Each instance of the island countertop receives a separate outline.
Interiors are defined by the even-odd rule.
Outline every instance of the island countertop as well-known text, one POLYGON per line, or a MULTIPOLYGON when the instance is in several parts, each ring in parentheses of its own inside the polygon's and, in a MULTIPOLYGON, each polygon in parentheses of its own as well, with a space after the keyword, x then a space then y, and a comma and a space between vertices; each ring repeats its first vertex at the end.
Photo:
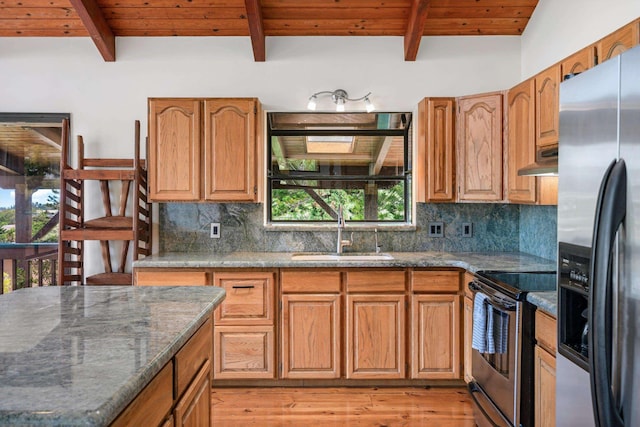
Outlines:
POLYGON ((444 252, 428 251, 426 252, 388 252, 394 259, 386 260, 367 261, 359 260, 347 261, 343 260, 337 261, 332 260, 314 261, 292 259, 292 253, 284 252, 243 252, 221 253, 186 252, 172 252, 156 254, 134 262, 134 267, 139 268, 308 268, 312 267, 323 268, 354 267, 395 267, 399 268, 454 267, 462 268, 472 272, 484 270, 519 271, 556 271, 556 262, 528 254, 517 252, 444 252))
POLYGON ((0 296, 0 425, 33 425, 104 426, 113 421, 207 319, 224 298, 224 290, 216 287, 137 287, 117 286, 81 287, 50 287, 22 289, 0 296))

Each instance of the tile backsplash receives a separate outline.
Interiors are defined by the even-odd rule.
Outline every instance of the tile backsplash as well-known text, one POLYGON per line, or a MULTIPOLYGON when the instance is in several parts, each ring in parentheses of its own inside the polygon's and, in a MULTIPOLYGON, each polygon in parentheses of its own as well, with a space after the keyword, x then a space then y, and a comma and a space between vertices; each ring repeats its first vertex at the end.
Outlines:
MULTIPOLYGON (((387 231, 379 228, 378 241, 384 251, 443 251, 454 252, 481 251, 527 252, 549 259, 555 259, 555 229, 550 225, 556 223, 555 208, 504 204, 430 204, 418 203, 416 211, 416 228, 411 230, 400 230, 387 231), (428 222, 444 222, 444 237, 428 237, 428 222), (462 237, 463 223, 473 223, 473 237, 462 237), (523 224, 527 236, 535 235, 535 242, 523 235, 523 224), (543 233, 536 231, 540 226, 544 229, 543 233)), ((263 227, 263 204, 167 203, 159 205, 159 248, 161 252, 201 252, 274 251, 294 252, 309 251, 335 251, 336 233, 334 228, 317 231, 293 230, 281 230, 263 227), (209 238, 210 226, 212 222, 221 224, 221 237, 216 239, 209 238)), ((375 247, 374 232, 369 230, 354 230, 354 245, 348 250, 359 252, 373 251, 375 247)))
POLYGON ((528 253, 548 259, 555 260, 557 256, 557 206, 538 206, 520 205, 520 230, 519 234, 520 242, 520 251, 528 253))

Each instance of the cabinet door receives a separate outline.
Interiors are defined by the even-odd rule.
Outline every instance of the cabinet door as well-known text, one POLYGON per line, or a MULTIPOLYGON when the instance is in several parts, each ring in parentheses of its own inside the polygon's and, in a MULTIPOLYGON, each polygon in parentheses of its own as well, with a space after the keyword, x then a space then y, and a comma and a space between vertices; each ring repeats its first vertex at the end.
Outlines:
POLYGON ((595 66, 596 48, 592 45, 579 51, 562 61, 561 66, 561 75, 563 82, 567 75, 580 73, 586 71, 594 66, 595 66))
POLYGON ((214 285, 223 288, 226 292, 226 298, 215 312, 215 325, 273 325, 274 272, 214 272, 214 285))
POLYGON ((412 295, 412 339, 411 343, 412 353, 411 378, 418 379, 460 379, 460 297, 456 295, 412 295))
POLYGON ((529 79, 509 90, 507 97, 508 135, 507 139, 508 153, 507 169, 508 173, 506 197, 510 202, 523 203, 536 203, 536 178, 529 176, 518 176, 518 170, 530 164, 535 162, 536 158, 534 80, 529 79))
POLYGON ((464 343, 463 347, 464 351, 464 380, 468 383, 473 381, 472 370, 472 350, 473 316, 473 299, 464 296, 464 343))
POLYGON ((346 377, 356 379, 405 378, 405 295, 347 295, 347 368, 346 377))
POLYGON ((341 354, 340 337, 341 326, 340 317, 340 296, 336 294, 331 295, 297 294, 282 295, 282 378, 300 378, 311 379, 340 377, 340 358, 341 354))
POLYGON ((270 379, 275 377, 274 360, 274 326, 215 326, 214 331, 214 379, 243 379, 266 378, 270 379))
POLYGON ((418 180, 425 179, 425 196, 419 195, 421 201, 428 201, 454 201, 455 195, 455 165, 454 98, 426 98, 419 104, 419 144, 424 144, 424 177, 418 176, 418 180))
POLYGON ((159 426, 170 412, 173 402, 173 363, 170 361, 135 398, 110 426, 113 427, 121 427, 146 425, 151 426, 159 426))
POLYGON ((208 359, 200 370, 197 375, 175 407, 174 412, 174 425, 177 427, 199 427, 212 425, 211 422, 211 365, 208 359))
POLYGON ((257 99, 206 99, 204 105, 205 118, 204 139, 204 196, 205 200, 218 201, 255 201, 257 191, 255 178, 256 164, 256 129, 257 99))
POLYGON ((534 389, 535 405, 534 414, 536 427, 554 427, 556 424, 555 420, 556 416, 556 362, 555 357, 548 353, 539 346, 535 346, 534 365, 534 389))
POLYGON ((554 65, 535 76, 535 102, 536 124, 536 145, 538 148, 556 144, 558 143, 559 113, 559 97, 560 65, 554 65))
POLYGON ((149 143, 148 164, 150 193, 150 201, 195 201, 200 200, 200 182, 201 178, 200 159, 201 124, 200 107, 200 101, 193 99, 149 99, 149 143))
POLYGON ((640 20, 637 20, 629 24, 610 34, 599 41, 597 45, 597 49, 598 63, 601 63, 618 55, 638 44, 640 42, 639 37, 639 32, 640 20))
POLYGON ((500 93, 461 98, 458 101, 458 164, 457 168, 458 184, 458 200, 491 201, 503 200, 502 183, 503 179, 502 140, 503 127, 502 98, 500 93))

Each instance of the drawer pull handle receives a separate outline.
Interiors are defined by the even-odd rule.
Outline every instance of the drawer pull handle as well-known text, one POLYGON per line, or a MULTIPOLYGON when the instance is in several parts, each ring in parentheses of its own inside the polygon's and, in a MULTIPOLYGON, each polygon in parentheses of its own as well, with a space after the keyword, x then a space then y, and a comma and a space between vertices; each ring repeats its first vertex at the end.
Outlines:
POLYGON ((233 288, 231 289, 252 289, 256 287, 253 285, 235 285, 231 287, 233 288))

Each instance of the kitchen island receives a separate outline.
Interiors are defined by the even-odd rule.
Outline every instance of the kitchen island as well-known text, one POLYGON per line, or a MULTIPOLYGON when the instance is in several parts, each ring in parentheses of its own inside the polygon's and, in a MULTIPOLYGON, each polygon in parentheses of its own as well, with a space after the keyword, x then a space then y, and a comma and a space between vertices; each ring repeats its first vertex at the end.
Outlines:
POLYGON ((0 296, 0 425, 31 425, 102 426, 111 424, 161 371, 174 371, 165 367, 172 363, 177 364, 176 355, 203 326, 210 326, 213 311, 225 297, 225 290, 214 287, 148 287, 102 286, 98 287, 50 287, 22 289, 0 296))

